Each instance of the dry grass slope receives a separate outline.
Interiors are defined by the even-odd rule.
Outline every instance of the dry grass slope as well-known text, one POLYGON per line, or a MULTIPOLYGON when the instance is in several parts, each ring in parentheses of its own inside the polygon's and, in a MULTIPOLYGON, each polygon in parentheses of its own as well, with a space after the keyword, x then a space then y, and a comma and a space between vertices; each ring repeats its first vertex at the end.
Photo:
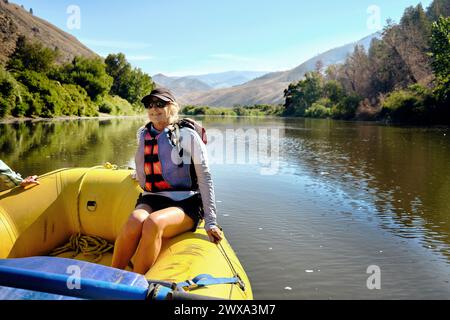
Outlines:
POLYGON ((0 63, 4 64, 15 49, 16 39, 21 35, 25 35, 29 40, 41 42, 45 46, 53 49, 58 48, 61 54, 59 58, 58 62, 62 63, 70 61, 76 56, 96 57, 96 54, 85 46, 74 37, 46 21, 33 15, 24 9, 17 5, 12 3, 5 3, 4 0, 0 0, 0 39, 1 43, 0 52, 0 63))

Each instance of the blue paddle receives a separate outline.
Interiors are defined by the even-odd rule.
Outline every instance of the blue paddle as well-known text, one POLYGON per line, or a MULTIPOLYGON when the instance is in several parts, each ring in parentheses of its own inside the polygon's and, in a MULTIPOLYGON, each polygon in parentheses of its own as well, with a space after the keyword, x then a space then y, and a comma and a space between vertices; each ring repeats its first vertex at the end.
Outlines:
POLYGON ((32 258, 10 259, 0 260, 0 286, 29 290, 65 296, 89 299, 105 299, 112 300, 116 299, 125 300, 143 300, 147 299, 149 288, 149 284, 146 278, 139 274, 87 262, 69 259, 48 257, 30 257, 32 258))

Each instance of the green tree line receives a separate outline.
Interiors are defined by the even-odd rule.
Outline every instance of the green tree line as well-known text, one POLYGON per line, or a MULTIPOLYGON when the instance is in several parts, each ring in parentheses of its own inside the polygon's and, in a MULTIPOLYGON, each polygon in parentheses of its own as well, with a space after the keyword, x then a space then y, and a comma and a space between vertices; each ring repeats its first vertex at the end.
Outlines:
POLYGON ((96 58, 75 57, 70 63, 59 65, 55 62, 60 54, 58 49, 50 49, 37 42, 31 42, 21 35, 17 41, 15 50, 7 62, 5 66, 0 66, 0 118, 9 116, 18 117, 43 117, 50 118, 60 116, 95 116, 102 112, 115 115, 129 115, 138 113, 144 109, 139 99, 152 90, 154 84, 151 77, 137 68, 132 68, 131 64, 127 61, 124 54, 110 54, 106 59, 96 58))
POLYGON ((221 107, 195 106, 189 105, 184 107, 180 112, 185 115, 201 116, 205 115, 218 116, 281 116, 285 107, 278 105, 258 104, 260 105, 245 106, 237 105, 231 108, 221 107))
POLYGON ((449 78, 450 72, 450 0, 434 0, 426 11, 421 5, 407 8, 398 24, 388 21, 380 39, 374 38, 368 51, 361 46, 356 46, 353 52, 343 64, 329 66, 324 72, 320 62, 315 71, 306 74, 304 79, 296 83, 292 83, 285 91, 285 101, 283 115, 321 118, 373 120, 421 124, 450 124, 449 78))

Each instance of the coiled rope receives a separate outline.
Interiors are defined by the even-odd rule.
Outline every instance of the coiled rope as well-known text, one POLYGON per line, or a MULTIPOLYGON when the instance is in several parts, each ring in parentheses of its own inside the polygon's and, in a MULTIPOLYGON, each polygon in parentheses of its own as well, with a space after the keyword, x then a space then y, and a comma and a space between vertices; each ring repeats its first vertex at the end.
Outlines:
POLYGON ((110 251, 114 248, 114 244, 110 243, 106 240, 102 238, 97 236, 83 235, 79 232, 78 234, 72 235, 68 243, 64 245, 53 250, 50 254, 50 256, 57 256, 63 253, 70 252, 75 252, 72 254, 72 258, 76 257, 77 255, 81 253, 85 256, 94 256, 93 262, 97 262, 101 260, 104 254, 110 251))

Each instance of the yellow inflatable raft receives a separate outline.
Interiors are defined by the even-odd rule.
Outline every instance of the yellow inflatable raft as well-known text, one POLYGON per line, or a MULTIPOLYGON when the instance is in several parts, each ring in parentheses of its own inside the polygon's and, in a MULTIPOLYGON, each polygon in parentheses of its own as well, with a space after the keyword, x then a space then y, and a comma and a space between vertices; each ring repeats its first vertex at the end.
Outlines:
MULTIPOLYGON (((132 170, 119 170, 113 166, 101 166, 92 168, 61 169, 39 177, 40 185, 25 189, 19 187, 0 193, 0 259, 11 259, 41 256, 48 256, 53 250, 66 244, 72 236, 80 234, 99 237, 113 243, 126 220, 133 209, 140 190, 138 184, 131 176, 132 170)), ((189 232, 163 242, 163 247, 156 263, 145 276, 146 279, 157 280, 172 283, 179 283, 196 277, 201 274, 208 274, 215 278, 238 278, 240 282, 195 286, 185 289, 188 293, 208 297, 245 300, 253 298, 250 282, 240 262, 226 239, 217 245, 209 241, 203 226, 200 226, 195 233, 189 232)), ((105 266, 111 266, 112 251, 96 257, 75 252, 63 252, 56 257, 92 262, 105 266)))

